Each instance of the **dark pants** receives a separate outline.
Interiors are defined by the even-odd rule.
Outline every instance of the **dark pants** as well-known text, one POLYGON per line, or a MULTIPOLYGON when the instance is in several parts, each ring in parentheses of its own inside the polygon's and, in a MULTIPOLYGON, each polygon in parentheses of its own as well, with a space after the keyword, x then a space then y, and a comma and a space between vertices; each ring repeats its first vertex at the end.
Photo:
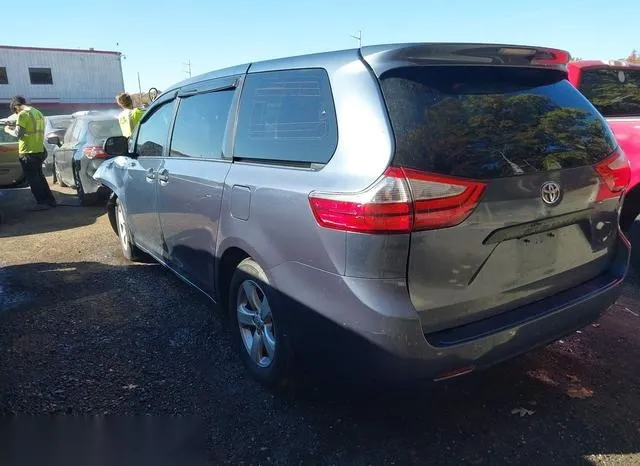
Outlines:
POLYGON ((20 160, 26 179, 30 186, 31 191, 37 203, 40 204, 55 205, 56 201, 50 189, 47 181, 42 172, 42 163, 47 153, 39 153, 37 154, 20 154, 20 160))

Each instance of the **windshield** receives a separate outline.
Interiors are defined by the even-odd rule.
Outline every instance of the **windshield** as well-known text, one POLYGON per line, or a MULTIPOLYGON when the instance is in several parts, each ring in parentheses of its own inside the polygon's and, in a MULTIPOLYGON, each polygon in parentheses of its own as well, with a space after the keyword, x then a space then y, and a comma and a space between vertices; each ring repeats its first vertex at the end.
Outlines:
POLYGON ((0 144, 13 144, 17 143, 17 138, 5 132, 0 127, 0 144))
POLYGON ((89 130, 93 137, 100 139, 105 139, 109 137, 122 135, 121 129, 117 120, 96 120, 89 123, 89 130))
POLYGON ((622 116, 640 116, 640 70, 635 69, 631 70, 625 69, 606 68, 606 69, 587 70, 582 73, 581 77, 580 90, 604 116, 609 117, 622 116))
POLYGON ((396 152, 395 163, 420 170, 470 178, 483 179, 568 168, 596 163, 611 153, 617 147, 614 137, 603 119, 580 93, 559 73, 547 70, 489 67, 433 67, 398 68, 381 76, 381 84, 396 139, 396 152))

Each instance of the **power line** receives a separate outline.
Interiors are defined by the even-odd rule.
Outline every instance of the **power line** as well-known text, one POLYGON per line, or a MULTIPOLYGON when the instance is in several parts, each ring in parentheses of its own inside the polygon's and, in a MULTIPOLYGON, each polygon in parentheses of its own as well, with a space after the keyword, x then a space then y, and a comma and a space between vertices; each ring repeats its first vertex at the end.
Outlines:
POLYGON ((362 32, 360 29, 357 36, 353 35, 350 35, 350 36, 358 41, 358 47, 361 48, 362 46, 362 32))
POLYGON ((183 63, 183 65, 187 67, 187 69, 182 71, 188 74, 189 77, 192 77, 191 62, 189 59, 187 62, 183 63))

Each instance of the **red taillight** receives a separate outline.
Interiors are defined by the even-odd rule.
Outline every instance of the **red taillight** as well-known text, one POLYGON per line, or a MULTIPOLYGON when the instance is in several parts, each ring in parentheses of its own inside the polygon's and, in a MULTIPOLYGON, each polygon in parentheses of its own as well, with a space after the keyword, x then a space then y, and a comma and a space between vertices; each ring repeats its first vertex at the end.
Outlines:
POLYGON ((390 168, 385 173, 375 184, 365 191, 358 193, 311 193, 309 197, 312 210, 319 225, 329 228, 340 230, 367 233, 391 233, 410 232, 412 224, 413 211, 409 189, 401 168, 390 168))
POLYGON ((483 182, 460 179, 425 173, 413 170, 405 169, 405 173, 409 182, 414 203, 414 221, 413 230, 433 229, 454 226, 465 220, 476 207, 486 186, 483 182))
POLYGON ((457 225, 467 218, 477 205, 485 187, 483 183, 435 175, 414 170, 392 167, 371 187, 361 193, 311 193, 309 197, 312 210, 319 225, 328 228, 365 233, 406 233, 411 231, 442 228, 457 225))
POLYGON ((631 172, 629 162, 624 153, 621 149, 617 149, 614 153, 601 162, 595 165, 595 169, 599 175, 600 179, 600 185, 596 200, 601 201, 612 198, 619 198, 627 187, 630 181, 631 172))
POLYGON ((83 149, 83 155, 90 159, 104 159, 108 157, 108 155, 101 146, 85 146, 83 149))

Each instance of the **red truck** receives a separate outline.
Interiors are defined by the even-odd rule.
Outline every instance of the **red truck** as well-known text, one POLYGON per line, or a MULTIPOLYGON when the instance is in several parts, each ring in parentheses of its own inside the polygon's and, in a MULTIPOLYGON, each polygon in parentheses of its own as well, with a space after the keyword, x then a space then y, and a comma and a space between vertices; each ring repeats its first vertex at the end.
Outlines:
MULTIPOLYGON (((582 60, 568 63, 568 71, 569 81, 586 96, 607 120, 620 146, 625 153, 629 161, 631 169, 631 178, 623 204, 620 220, 621 229, 628 233, 636 218, 640 213, 640 64, 634 64, 623 61, 609 61, 582 60)), ((640 244, 634 244, 636 250, 640 249, 640 244)), ((631 242, 636 243, 634 234, 631 242)))

